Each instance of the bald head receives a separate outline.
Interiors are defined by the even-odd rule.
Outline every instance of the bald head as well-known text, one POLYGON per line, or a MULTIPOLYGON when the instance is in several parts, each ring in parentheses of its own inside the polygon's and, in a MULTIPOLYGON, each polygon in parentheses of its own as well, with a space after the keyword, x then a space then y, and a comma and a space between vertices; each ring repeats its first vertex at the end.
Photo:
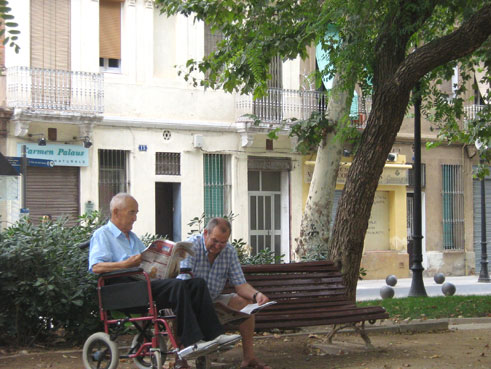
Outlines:
POLYGON ((138 208, 138 204, 134 197, 126 193, 118 193, 112 198, 110 203, 111 221, 114 225, 120 229, 123 233, 127 234, 132 228, 133 224, 137 218, 138 208))

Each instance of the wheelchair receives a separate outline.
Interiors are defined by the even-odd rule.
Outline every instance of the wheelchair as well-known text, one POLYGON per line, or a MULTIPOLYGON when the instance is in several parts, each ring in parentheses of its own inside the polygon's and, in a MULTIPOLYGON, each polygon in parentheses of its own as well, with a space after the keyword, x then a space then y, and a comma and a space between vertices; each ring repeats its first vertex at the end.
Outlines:
POLYGON ((172 332, 172 325, 175 317, 169 309, 158 311, 152 296, 150 278, 141 268, 131 268, 100 274, 98 281, 99 314, 104 326, 104 332, 97 332, 88 337, 83 347, 82 359, 86 369, 116 369, 120 359, 132 359, 139 369, 161 369, 168 355, 173 354, 178 358, 178 344, 172 332), (127 334, 128 326, 134 327, 136 331, 131 343, 125 352, 118 347, 117 338, 127 334), (122 278, 130 280, 123 283, 110 283, 122 278), (115 317, 115 312, 119 312, 120 317, 115 317), (141 279, 133 278, 138 275, 141 279))

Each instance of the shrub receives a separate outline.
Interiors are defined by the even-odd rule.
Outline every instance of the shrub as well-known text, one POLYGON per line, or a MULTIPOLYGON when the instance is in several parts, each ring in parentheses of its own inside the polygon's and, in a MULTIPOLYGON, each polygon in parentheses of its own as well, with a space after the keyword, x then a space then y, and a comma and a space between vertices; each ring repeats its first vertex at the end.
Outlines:
POLYGON ((91 333, 100 327, 96 294, 96 276, 89 274, 87 268, 88 250, 81 250, 75 245, 90 238, 93 231, 104 223, 98 212, 94 212, 89 215, 81 216, 75 226, 68 226, 66 219, 44 222, 36 226, 27 219, 22 219, 0 233, 0 293, 2 297, 0 301, 0 344, 13 344, 27 346, 37 343, 55 343, 60 340, 75 343, 81 342, 91 333))

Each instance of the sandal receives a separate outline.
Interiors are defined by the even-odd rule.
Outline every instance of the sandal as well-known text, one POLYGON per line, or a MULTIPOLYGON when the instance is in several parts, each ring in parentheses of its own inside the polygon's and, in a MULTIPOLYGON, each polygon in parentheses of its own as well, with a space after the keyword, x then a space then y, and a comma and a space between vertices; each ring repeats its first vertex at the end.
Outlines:
POLYGON ((260 362, 256 360, 254 360, 245 366, 241 366, 240 369, 272 369, 271 367, 266 364, 260 362))

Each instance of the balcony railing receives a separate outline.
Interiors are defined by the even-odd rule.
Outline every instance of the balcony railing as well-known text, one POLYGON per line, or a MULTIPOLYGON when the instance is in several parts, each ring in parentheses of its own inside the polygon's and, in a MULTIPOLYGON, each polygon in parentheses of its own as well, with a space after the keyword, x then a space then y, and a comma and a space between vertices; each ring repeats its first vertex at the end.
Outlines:
POLYGON ((44 112, 62 112, 70 114, 93 115, 99 115, 103 113, 104 105, 104 91, 103 74, 73 71, 56 70, 24 67, 23 66, 8 68, 7 75, 7 106, 14 108, 18 108, 44 112))
MULTIPOLYGON (((301 90, 281 89, 271 88, 265 97, 254 100, 251 95, 240 95, 237 100, 236 107, 236 111, 238 118, 247 114, 253 114, 260 120, 262 124, 271 125, 278 125, 293 118, 301 120, 309 118, 313 112, 326 112, 328 102, 325 93, 313 90, 301 90)), ((365 126, 367 118, 371 108, 371 98, 362 98, 358 97, 357 111, 351 113, 354 124, 362 128, 365 126)))
POLYGON ((478 113, 484 109, 484 105, 467 105, 469 106, 464 106, 464 110, 465 118, 464 118, 466 122, 474 120, 477 117, 478 113))

